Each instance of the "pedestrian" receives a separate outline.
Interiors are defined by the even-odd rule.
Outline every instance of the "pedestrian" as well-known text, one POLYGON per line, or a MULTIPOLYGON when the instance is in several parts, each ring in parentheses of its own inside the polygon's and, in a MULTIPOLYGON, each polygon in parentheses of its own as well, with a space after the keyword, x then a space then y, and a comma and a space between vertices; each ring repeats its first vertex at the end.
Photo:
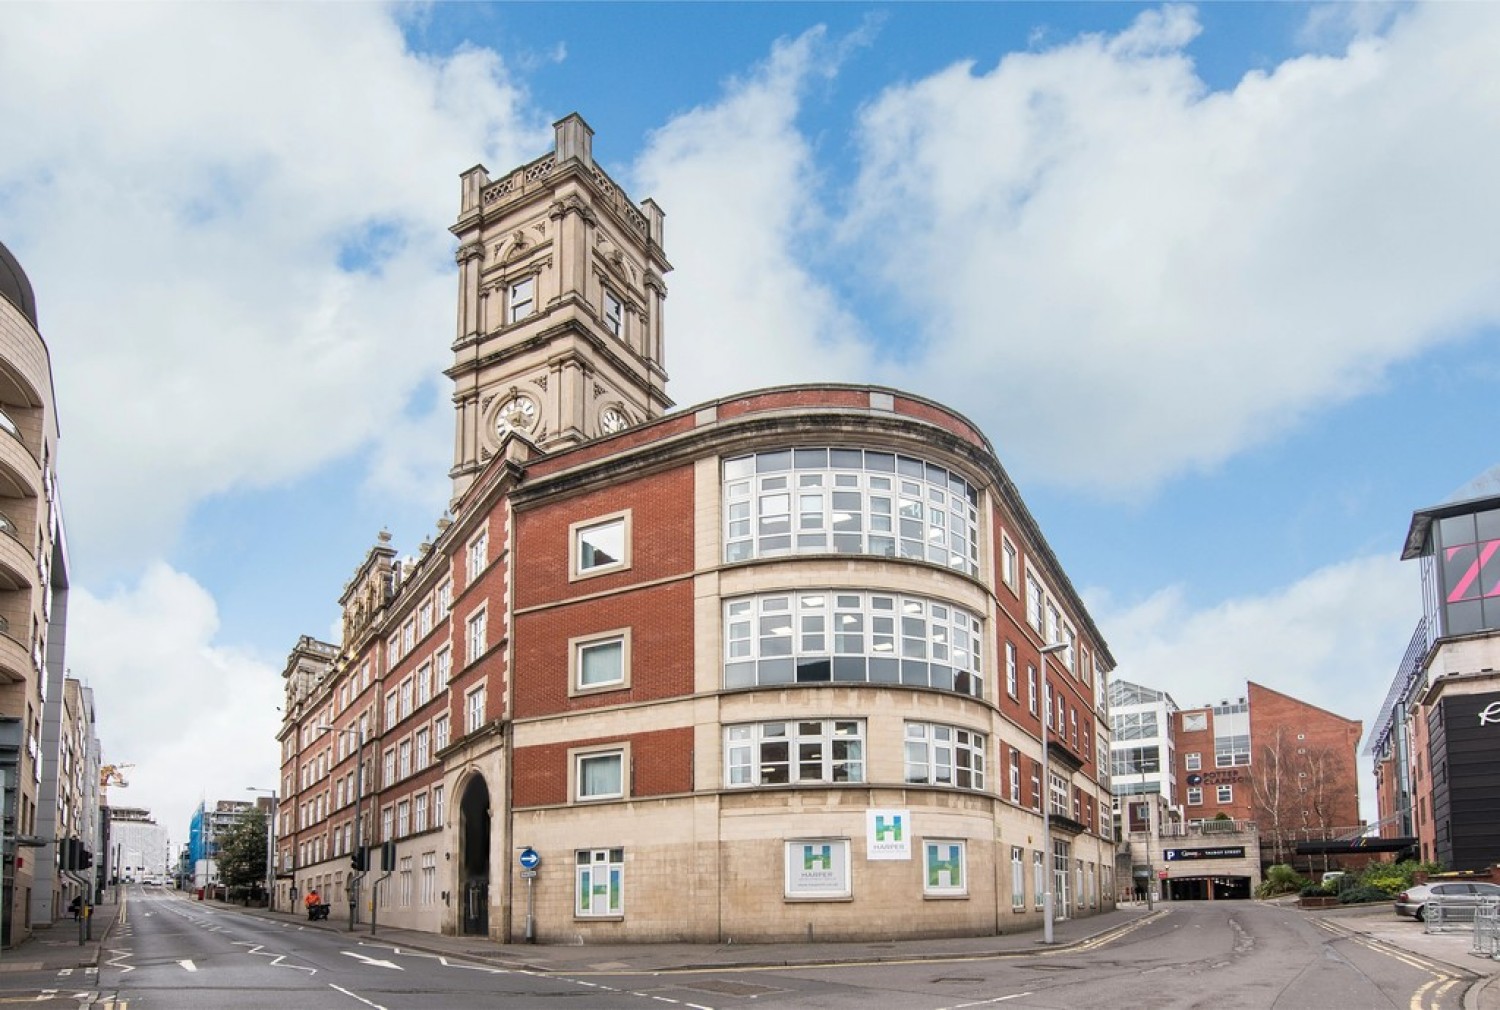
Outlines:
POLYGON ((75 895, 70 904, 69 908, 75 921, 79 921, 81 917, 83 900, 81 895, 75 895))

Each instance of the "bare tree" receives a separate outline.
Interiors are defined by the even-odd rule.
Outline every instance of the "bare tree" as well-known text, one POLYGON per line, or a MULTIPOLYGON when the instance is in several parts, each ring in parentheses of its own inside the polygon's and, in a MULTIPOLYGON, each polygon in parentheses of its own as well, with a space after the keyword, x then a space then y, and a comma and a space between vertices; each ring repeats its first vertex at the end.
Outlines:
POLYGON ((1271 738, 1260 749, 1251 774, 1255 815, 1262 839, 1270 842, 1275 862, 1285 862, 1295 847, 1297 835, 1327 839, 1334 829, 1351 826, 1357 818, 1358 800, 1354 755, 1329 746, 1301 743, 1284 727, 1277 727, 1271 738))

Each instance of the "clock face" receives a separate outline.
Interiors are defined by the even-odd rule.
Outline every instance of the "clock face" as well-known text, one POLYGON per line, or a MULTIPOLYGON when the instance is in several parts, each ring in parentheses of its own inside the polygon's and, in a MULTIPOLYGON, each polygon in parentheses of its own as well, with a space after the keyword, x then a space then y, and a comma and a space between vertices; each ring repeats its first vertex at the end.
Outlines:
POLYGON ((629 422, 622 411, 613 407, 609 407, 601 414, 600 425, 604 433, 613 434, 625 428, 629 422))
POLYGON ((534 425, 537 418, 538 410, 536 402, 529 397, 522 395, 515 397, 501 407, 496 416, 496 430, 498 435, 503 436, 511 431, 529 431, 534 425))

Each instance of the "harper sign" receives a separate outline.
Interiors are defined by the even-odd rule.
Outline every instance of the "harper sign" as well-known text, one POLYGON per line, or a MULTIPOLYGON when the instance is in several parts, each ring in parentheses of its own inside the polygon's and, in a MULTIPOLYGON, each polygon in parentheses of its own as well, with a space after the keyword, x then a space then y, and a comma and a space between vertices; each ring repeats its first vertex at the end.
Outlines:
POLYGON ((1241 859, 1245 857, 1246 849, 1242 846, 1226 847, 1174 849, 1166 849, 1165 854, 1166 861, 1178 861, 1208 859, 1241 859))

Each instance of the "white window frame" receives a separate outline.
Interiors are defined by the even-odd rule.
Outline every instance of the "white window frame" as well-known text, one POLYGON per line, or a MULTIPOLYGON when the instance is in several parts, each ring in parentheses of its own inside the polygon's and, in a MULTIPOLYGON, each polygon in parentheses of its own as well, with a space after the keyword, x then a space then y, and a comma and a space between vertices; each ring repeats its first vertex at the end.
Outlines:
POLYGON ((785 720, 724 726, 724 772, 726 788, 750 788, 814 783, 828 784, 865 782, 868 757, 865 720, 831 718, 827 719, 785 720), (786 760, 767 761, 766 754, 779 746, 786 746, 786 760), (766 776, 768 769, 781 769, 786 775, 767 782, 766 776), (811 765, 816 765, 816 772, 808 774, 811 765), (836 756, 842 749, 844 758, 836 756), (845 777, 838 777, 841 768, 845 777))
POLYGON ((791 838, 784 843, 784 896, 791 901, 806 900, 819 901, 848 899, 852 897, 852 870, 849 838, 836 837, 791 838), (828 875, 817 879, 800 880, 798 862, 802 858, 804 846, 827 847, 829 858, 828 875))
POLYGON ((921 848, 922 853, 923 895, 929 898, 968 898, 967 844, 964 839, 946 838, 923 838, 921 848), (958 880, 945 882, 935 878, 941 865, 952 862, 956 854, 958 880))
POLYGON ((607 802, 627 799, 630 795, 630 746, 628 742, 608 746, 570 749, 568 753, 569 769, 569 794, 575 803, 607 802), (585 793, 586 775, 586 766, 594 762, 614 760, 618 765, 618 788, 615 792, 585 793))
POLYGON ((468 581, 471 585, 488 565, 488 529, 481 529, 469 542, 466 554, 466 576, 468 581))
POLYGON ((485 721, 485 711, 487 704, 487 691, 485 685, 479 685, 465 693, 465 735, 474 732, 483 726, 485 721))
POLYGON ((1187 795, 1187 805, 1192 806, 1201 806, 1203 803, 1203 791, 1201 787, 1188 787, 1186 791, 1187 795))
POLYGON ((470 614, 465 623, 466 664, 474 664, 487 650, 487 603, 470 614))
POLYGON ((1200 752, 1186 753, 1184 757, 1186 771, 1200 771, 1202 764, 1200 752))
POLYGON ((1018 657, 1017 648, 1014 643, 1007 640, 1004 645, 1006 688, 1008 696, 1014 700, 1018 698, 1018 657))
POLYGON ((605 329, 615 337, 623 339, 625 334, 625 321, 624 302, 613 290, 606 286, 603 289, 602 309, 602 321, 605 329))
POLYGON ((631 509, 570 524, 569 528, 570 572, 570 582, 624 570, 631 567, 632 519, 631 509), (618 529, 621 542, 619 558, 604 563, 584 565, 584 549, 590 534, 606 529, 618 529))
POLYGON ((507 322, 515 323, 534 314, 536 301, 536 275, 532 275, 512 281, 507 288, 507 322))
POLYGON ((575 891, 574 914, 575 918, 622 918, 624 913, 624 849, 616 847, 575 851, 575 891), (595 873, 602 868, 605 874, 605 883, 602 888, 595 883, 595 873))
POLYGON ((1026 888, 1024 864, 1024 848, 1017 846, 1010 846, 1011 864, 1011 905, 1013 912, 1024 912, 1026 907, 1026 888))
POLYGON ((628 689, 631 685, 631 628, 623 628, 569 639, 569 695, 575 696, 628 689), (616 679, 587 684, 583 682, 586 654, 611 646, 618 646, 620 658, 620 675, 616 679))
POLYGON ((963 727, 920 721, 907 721, 905 725, 903 740, 904 781, 910 785, 930 785, 938 787, 981 791, 985 790, 985 778, 988 737, 985 733, 963 727), (923 752, 920 760, 913 760, 919 749, 923 752), (966 755, 967 763, 960 759, 966 755), (968 777, 967 785, 961 781, 968 777))
POLYGON ((1216 785, 1216 802, 1221 805, 1233 803, 1233 786, 1226 784, 1216 785))
POLYGON ((1010 801, 1019 805, 1021 801, 1021 779, 1020 758, 1018 749, 1010 748, 1009 753, 1009 766, 1008 770, 1009 786, 1009 797, 1010 801))
POLYGON ((1033 887, 1034 893, 1034 907, 1041 910, 1044 905, 1044 898, 1047 888, 1046 878, 1047 870, 1045 853, 1041 850, 1032 850, 1033 887))

